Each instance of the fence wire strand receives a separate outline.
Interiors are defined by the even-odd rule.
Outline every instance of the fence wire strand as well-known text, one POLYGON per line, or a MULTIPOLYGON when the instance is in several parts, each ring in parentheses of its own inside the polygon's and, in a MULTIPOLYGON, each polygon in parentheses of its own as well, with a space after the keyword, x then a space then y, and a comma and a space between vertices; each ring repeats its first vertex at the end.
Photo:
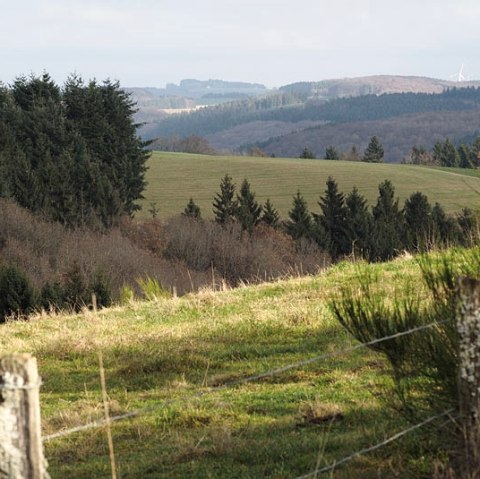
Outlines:
POLYGON ((353 453, 329 465, 319 469, 317 469, 309 473, 295 478, 296 479, 308 479, 317 475, 332 471, 337 467, 349 461, 367 453, 369 453, 381 448, 413 431, 422 427, 434 421, 434 420, 452 413, 455 409, 450 409, 431 417, 392 436, 373 446, 368 447, 353 453))
MULTIPOLYGON (((334 357, 341 356, 373 345, 435 327, 447 322, 447 320, 442 321, 437 321, 393 334, 364 343, 358 344, 349 348, 344 349, 322 354, 305 360, 299 361, 280 367, 271 369, 261 373, 249 376, 203 391, 198 392, 192 395, 185 396, 162 402, 153 406, 149 406, 126 413, 110 417, 110 422, 115 422, 133 418, 150 413, 155 410, 159 409, 180 401, 182 402, 200 398, 204 396, 212 394, 241 385, 281 374, 290 370, 295 369, 334 357)), ((69 435, 75 433, 95 428, 106 426, 106 419, 99 419, 86 424, 43 436, 42 439, 44 442, 69 435)))

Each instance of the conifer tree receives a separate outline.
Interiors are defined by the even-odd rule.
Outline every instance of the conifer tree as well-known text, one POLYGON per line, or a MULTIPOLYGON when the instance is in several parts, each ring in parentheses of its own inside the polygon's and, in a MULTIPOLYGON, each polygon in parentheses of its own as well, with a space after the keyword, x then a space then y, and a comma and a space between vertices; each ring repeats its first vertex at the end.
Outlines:
POLYGON ((358 191, 355 186, 352 191, 347 196, 345 201, 346 207, 347 238, 351 249, 355 255, 359 255, 368 258, 370 245, 370 237, 372 230, 372 216, 368 208, 367 201, 358 191))
POLYGON ((140 208, 135 200, 143 198, 142 193, 145 186, 146 161, 149 155, 145 148, 148 143, 142 141, 136 134, 136 125, 132 118, 135 112, 135 106, 128 93, 121 89, 118 82, 105 81, 100 85, 94 80, 85 85, 82 79, 76 76, 72 76, 67 80, 64 90, 64 101, 69 128, 79 133, 85 141, 88 154, 100 167, 103 176, 104 194, 109 193, 112 198, 106 200, 118 203, 112 211, 119 210, 120 214, 124 213, 131 215, 140 208))
POLYGON ((390 180, 386 180, 379 185, 379 194, 376 205, 373 208, 373 223, 372 242, 370 254, 370 259, 378 261, 385 261, 390 259, 396 255, 403 247, 403 243, 401 239, 403 228, 403 217, 398 205, 398 199, 395 199, 395 190, 390 180))
POLYGON ((22 314, 29 312, 35 306, 35 297, 34 292, 26 276, 20 271, 13 267, 0 267, 0 323, 4 322, 7 315, 22 314))
POLYGON ((301 159, 316 159, 316 157, 312 150, 307 147, 304 147, 299 157, 301 159))
POLYGON ((444 143, 442 149, 442 166, 451 167, 458 166, 458 154, 457 150, 455 146, 451 140, 447 138, 444 143))
POLYGON ((333 260, 337 260, 340 256, 349 253, 350 246, 347 235, 347 231, 345 201, 344 194, 338 191, 338 185, 332 177, 329 177, 326 183, 327 187, 324 196, 320 198, 319 205, 322 212, 320 215, 314 215, 314 217, 318 233, 317 240, 322 247, 326 249, 333 260))
POLYGON ((377 136, 373 136, 370 141, 364 153, 363 160, 361 160, 365 162, 369 162, 378 163, 383 162, 384 150, 377 136))
POLYGON ((201 212, 200 208, 193 200, 193 198, 190 198, 190 199, 186 206, 182 215, 190 218, 201 219, 201 212))
POLYGON ((476 163, 476 159, 474 150, 467 145, 463 144, 458 147, 458 166, 461 168, 474 168, 476 163))
POLYGON ((458 154, 457 150, 451 140, 447 138, 443 143, 439 141, 436 142, 433 149, 433 157, 436 163, 441 166, 450 167, 458 166, 458 154))
POLYGON ((234 220, 237 214, 238 206, 237 200, 235 198, 235 185, 230 175, 226 174, 221 181, 220 188, 220 192, 216 194, 213 203, 213 211, 215 216, 215 220, 217 223, 224 224, 234 220))
POLYGON ((278 212, 273 206, 269 198, 267 198, 266 202, 263 208, 263 214, 261 220, 266 224, 274 228, 278 227, 280 219, 278 212))
POLYGON ((458 224, 454 218, 447 216, 442 206, 437 201, 432 209, 431 217, 433 228, 433 240, 436 245, 441 246, 447 246, 454 243, 458 239, 460 232, 458 224))
POLYGON ((251 190, 250 182, 245 178, 242 183, 240 190, 240 193, 237 197, 238 209, 237 207, 236 217, 240 222, 243 229, 252 232, 255 225, 259 222, 262 208, 255 199, 255 195, 251 190))
POLYGON ((309 212, 307 202, 298 190, 297 193, 293 198, 292 209, 288 212, 289 220, 286 225, 286 229, 288 233, 293 239, 297 240, 301 238, 310 238, 312 235, 312 218, 309 212))
POLYGON ((337 150, 334 146, 330 146, 326 148, 325 155, 325 159, 328 160, 339 160, 340 158, 340 156, 337 150))
POLYGON ((432 209, 428 201, 427 196, 420 192, 415 192, 405 202, 403 213, 405 220, 405 242, 407 247, 412 250, 424 250, 431 244, 433 226, 431 217, 432 209))

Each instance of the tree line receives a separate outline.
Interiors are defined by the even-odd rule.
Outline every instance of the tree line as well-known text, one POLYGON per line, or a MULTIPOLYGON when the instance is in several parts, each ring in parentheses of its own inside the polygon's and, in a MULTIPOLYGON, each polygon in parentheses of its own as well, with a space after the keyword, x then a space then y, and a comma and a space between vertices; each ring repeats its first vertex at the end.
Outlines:
POLYGON ((430 152, 421 146, 413 146, 409 158, 404 162, 412 164, 448 167, 471 168, 476 168, 480 166, 480 136, 476 136, 470 144, 463 142, 457 146, 448 138, 443 141, 438 140, 430 152))
MULTIPOLYGON (((324 156, 324 160, 327 160, 361 161, 371 163, 382 163, 384 158, 384 148, 377 136, 372 136, 362 156, 356 146, 353 146, 349 152, 344 153, 340 153, 335 146, 331 145, 326 148, 324 156)), ((309 147, 304 147, 299 156, 302 159, 317 159, 314 153, 309 147)))
MULTIPOLYGON (((420 146, 413 146, 409 157, 402 162, 408 164, 449 167, 468 168, 472 169, 480 167, 480 136, 476 136, 470 145, 462 141, 457 147, 448 137, 443 141, 437 140, 431 152, 420 146)), ((384 154, 384 148, 377 136, 372 136, 362 156, 357 147, 353 146, 351 150, 347 152, 339 152, 335 146, 331 145, 325 148, 324 159, 329 160, 361 161, 379 163, 383 162, 384 154)), ((317 159, 315 154, 309 147, 304 147, 299 156, 302 159, 317 159)))
MULTIPOLYGON (((269 198, 264 205, 258 203, 247 179, 243 180, 238 195, 232 177, 227 174, 221 180, 220 191, 216 193, 212 204, 215 222, 223 224, 238 222, 245 231, 252 232, 255 226, 261 223, 286 232, 296 241, 313 241, 336 261, 351 254, 372 261, 386 261, 404 251, 417 252, 440 247, 471 244, 478 233, 478 218, 472 210, 465 208, 456 216, 449 216, 438 202, 431 206, 427 196, 420 192, 412 193, 401 209, 392 181, 386 180, 379 185, 377 203, 370 208, 366 200, 356 187, 347 195, 339 191, 337 182, 331 177, 327 179, 325 192, 319 199, 320 213, 310 212, 306 201, 299 190, 293 198, 292 206, 288 213, 288 220, 282 220, 269 198)), ((191 197, 182 215, 201 220, 201 211, 191 197)))
POLYGON ((119 83, 107 80, 100 84, 95 79, 86 83, 77 75, 70 76, 61 88, 45 72, 40 76, 18 77, 9 88, 0 84, 0 197, 12 198, 21 206, 52 220, 71 226, 75 225, 110 226, 123 215, 131 215, 140 208, 135 201, 141 198, 145 185, 146 161, 148 157, 145 143, 137 137, 133 115, 136 110, 129 94, 121 89, 119 83))

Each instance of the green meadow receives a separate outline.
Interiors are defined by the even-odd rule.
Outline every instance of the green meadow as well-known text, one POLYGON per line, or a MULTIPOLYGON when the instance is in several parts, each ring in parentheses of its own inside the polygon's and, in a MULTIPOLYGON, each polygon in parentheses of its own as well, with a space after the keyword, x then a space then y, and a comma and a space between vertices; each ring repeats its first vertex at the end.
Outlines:
POLYGON ((372 206, 377 198, 378 184, 387 179, 392 180, 401 203, 413 192, 420 191, 427 195, 432 205, 437 201, 451 214, 465 207, 480 208, 480 173, 474 170, 468 171, 428 168, 420 166, 392 164, 373 164, 358 162, 229 156, 212 156, 177 153, 153 152, 148 164, 147 179, 148 183, 142 205, 141 217, 148 217, 151 204, 155 203, 160 218, 167 218, 182 212, 190 197, 200 206, 204 217, 212 217, 212 200, 219 187, 221 179, 226 173, 230 174, 239 187, 244 177, 248 179, 260 202, 270 198, 282 217, 286 219, 293 197, 299 189, 313 212, 319 211, 318 200, 324 191, 327 178, 331 175, 338 182, 340 190, 347 194, 355 185, 372 206))
MULTIPOLYGON (((415 259, 403 258, 384 264, 371 265, 342 263, 317 275, 222 291, 205 290, 179 298, 159 298, 148 302, 132 301, 121 307, 73 315, 38 315, 27 321, 13 321, 1 326, 0 344, 1 352, 30 352, 37 358, 43 382, 41 393, 43 435, 48 435, 103 418, 102 392, 100 387, 98 351, 103 353, 109 405, 113 416, 141 409, 140 416, 113 423, 112 430, 118 478, 142 478, 251 479, 258 478, 293 479, 330 464, 358 450, 374 445, 411 425, 388 406, 388 367, 382 356, 364 348, 291 369, 275 375, 242 383, 246 377, 335 351, 342 351, 357 344, 335 321, 328 305, 340 288, 367 267, 387 290, 419 279, 420 273, 415 259)), ((341 478, 428 477, 433 461, 431 428, 417 430, 371 454, 361 455, 324 477, 341 478)), ((105 427, 97 427, 44 442, 51 478, 112 478, 105 427)))

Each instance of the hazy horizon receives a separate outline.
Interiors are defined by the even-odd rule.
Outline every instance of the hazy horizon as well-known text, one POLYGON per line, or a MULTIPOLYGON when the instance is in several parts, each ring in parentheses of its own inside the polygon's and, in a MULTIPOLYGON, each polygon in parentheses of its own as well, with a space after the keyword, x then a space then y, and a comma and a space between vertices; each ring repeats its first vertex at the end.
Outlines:
POLYGON ((405 0, 402 4, 388 0, 339 0, 335 2, 299 0, 293 4, 284 0, 248 0, 239 2, 214 0, 175 2, 171 0, 140 0, 134 3, 123 0, 23 0, 7 3, 2 10, 2 29, 0 33, 2 60, 0 80, 8 84, 21 74, 48 72, 58 83, 63 83, 69 74, 76 72, 86 79, 117 79, 125 87, 160 87, 189 78, 261 83, 271 88, 294 82, 376 75, 424 76, 442 79, 453 79, 463 63, 466 79, 480 79, 480 60, 476 52, 480 39, 480 4, 475 0, 424 0, 420 5, 412 0, 405 0))

